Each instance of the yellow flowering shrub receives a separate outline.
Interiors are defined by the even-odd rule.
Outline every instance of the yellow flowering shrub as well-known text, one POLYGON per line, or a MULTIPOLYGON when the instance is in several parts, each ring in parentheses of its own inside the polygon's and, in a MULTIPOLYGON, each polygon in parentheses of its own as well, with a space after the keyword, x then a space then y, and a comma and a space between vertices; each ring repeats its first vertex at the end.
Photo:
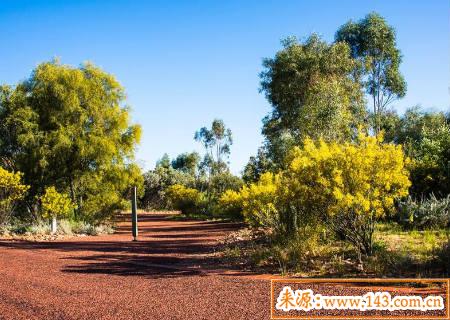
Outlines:
POLYGON ((192 188, 188 188, 184 186, 179 184, 174 185, 170 186, 165 190, 166 196, 169 202, 174 209, 179 210, 184 214, 202 213, 198 211, 202 210, 201 206, 203 198, 203 194, 199 191, 192 188))
POLYGON ((245 220, 252 226, 273 227, 277 224, 279 219, 277 206, 279 182, 281 176, 268 172, 261 175, 260 180, 247 186, 243 186, 240 192, 240 196, 242 200, 242 209, 245 220))
POLYGON ((18 172, 16 173, 10 172, 1 167, 0 168, 0 223, 5 221, 8 217, 12 210, 15 202, 22 199, 26 193, 29 188, 29 186, 22 184, 22 173, 18 172))
POLYGON ((295 148, 291 154, 289 167, 283 174, 281 185, 283 198, 294 202, 306 212, 326 220, 330 227, 342 234, 356 246, 361 252, 370 254, 372 250, 372 236, 375 221, 393 210, 396 199, 406 196, 410 185, 409 175, 405 165, 409 160, 404 156, 401 146, 382 143, 382 137, 372 137, 360 133, 356 143, 327 143, 321 140, 316 142, 310 139, 305 139, 303 148, 295 148))
POLYGON ((44 194, 40 197, 42 218, 58 217, 62 216, 67 215, 73 211, 76 207, 72 202, 68 195, 64 193, 60 193, 55 189, 56 188, 52 186, 46 188, 44 194))
POLYGON ((218 209, 221 215, 232 217, 238 217, 242 215, 242 200, 241 193, 233 190, 229 189, 223 192, 218 201, 218 209))

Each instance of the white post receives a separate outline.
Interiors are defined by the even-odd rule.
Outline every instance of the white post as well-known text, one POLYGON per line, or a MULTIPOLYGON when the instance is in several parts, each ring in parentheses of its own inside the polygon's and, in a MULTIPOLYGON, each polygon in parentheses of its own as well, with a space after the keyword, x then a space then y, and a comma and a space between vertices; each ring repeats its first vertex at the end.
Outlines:
POLYGON ((133 241, 137 241, 138 235, 138 230, 137 211, 137 189, 135 185, 132 189, 132 229, 133 241))
POLYGON ((51 229, 51 233, 54 234, 57 232, 57 223, 56 216, 53 216, 52 218, 51 229))

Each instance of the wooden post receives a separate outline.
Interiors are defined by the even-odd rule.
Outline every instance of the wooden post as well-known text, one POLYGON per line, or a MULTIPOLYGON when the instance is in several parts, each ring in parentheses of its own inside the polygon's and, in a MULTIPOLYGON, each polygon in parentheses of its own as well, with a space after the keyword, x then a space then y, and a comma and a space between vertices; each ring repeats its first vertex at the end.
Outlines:
POLYGON ((132 229, 133 241, 137 241, 138 235, 138 231, 137 212, 137 189, 135 185, 132 189, 132 229))

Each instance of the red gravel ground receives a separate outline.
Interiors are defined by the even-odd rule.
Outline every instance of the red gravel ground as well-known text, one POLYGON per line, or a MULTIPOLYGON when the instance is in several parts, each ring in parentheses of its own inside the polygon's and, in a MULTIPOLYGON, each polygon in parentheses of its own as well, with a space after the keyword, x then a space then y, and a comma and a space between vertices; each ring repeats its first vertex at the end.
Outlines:
MULTIPOLYGON (((155 214, 141 214, 139 220, 139 242, 131 242, 130 223, 121 223, 116 234, 96 237, 78 237, 59 241, 35 242, 0 240, 0 319, 234 319, 270 319, 270 277, 250 275, 222 263, 214 253, 219 247, 218 239, 239 228, 239 224, 195 221, 173 221, 167 215, 155 214)), ((317 284, 314 290, 323 294, 332 293, 342 295, 360 294, 362 289, 354 286, 338 288, 329 284, 317 284)))
POLYGON ((234 272, 219 263, 214 255, 218 239, 239 226, 231 223, 168 220, 166 215, 140 215, 139 227, 140 235, 138 242, 131 242, 129 223, 121 224, 116 234, 96 237, 78 237, 62 241, 44 242, 0 241, 0 319, 268 319, 270 315, 270 281, 249 277, 238 271, 234 272))

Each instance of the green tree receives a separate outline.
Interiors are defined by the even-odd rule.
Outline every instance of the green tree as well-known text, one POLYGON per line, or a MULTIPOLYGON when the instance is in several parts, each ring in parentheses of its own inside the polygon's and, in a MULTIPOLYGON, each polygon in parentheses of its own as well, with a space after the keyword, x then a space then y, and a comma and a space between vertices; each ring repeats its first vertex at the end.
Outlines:
POLYGON ((61 64, 57 61, 39 64, 29 78, 13 87, 5 86, 0 89, 0 111, 2 130, 10 131, 7 139, 2 139, 0 154, 2 159, 9 158, 23 174, 25 182, 30 185, 29 199, 34 199, 36 195, 42 194, 47 186, 54 186, 59 190, 68 193, 72 201, 78 208, 78 214, 87 219, 100 219, 110 215, 116 210, 123 208, 126 203, 124 197, 131 185, 139 185, 143 182, 139 167, 133 162, 135 147, 140 140, 141 130, 140 125, 130 125, 129 108, 125 104, 125 91, 114 77, 90 63, 84 64, 77 68, 61 64))
POLYGON ((196 182, 195 177, 188 172, 181 170, 174 169, 170 164, 170 159, 164 156, 162 159, 168 159, 168 161, 159 161, 154 169, 149 171, 144 174, 144 192, 140 198, 140 204, 143 208, 150 209, 167 209, 169 204, 166 194, 167 188, 173 185, 181 185, 185 187, 192 188, 196 186, 196 182))
POLYGON ((204 194, 200 192, 196 189, 186 187, 182 185, 176 184, 167 188, 166 193, 168 199, 170 204, 171 208, 178 210, 187 215, 192 214, 204 214, 204 194))
POLYGON ((450 193, 450 124, 446 123, 435 127, 423 127, 420 139, 412 142, 408 149, 413 156, 414 160, 411 173, 411 177, 413 184, 411 191, 417 197, 430 196, 428 195, 433 194, 440 198, 445 197, 450 193))
POLYGON ((202 144, 206 150, 206 154, 202 162, 202 165, 209 174, 211 176, 217 173, 225 172, 228 168, 226 160, 230 153, 230 149, 233 142, 231 130, 225 126, 223 120, 215 119, 212 123, 211 128, 203 127, 194 134, 194 139, 202 144))
POLYGON ((271 170, 272 164, 267 155, 267 151, 262 147, 259 147, 256 156, 251 156, 243 171, 242 177, 245 182, 249 183, 258 181, 261 175, 265 172, 271 170))
POLYGON ((365 85, 367 92, 372 98, 373 103, 374 125, 375 132, 378 133, 381 129, 381 115, 385 112, 388 105, 397 99, 403 97, 406 93, 406 83, 400 72, 399 67, 402 59, 400 51, 397 47, 396 42, 396 36, 394 28, 388 25, 385 19, 376 13, 371 13, 361 20, 357 22, 350 21, 340 27, 336 34, 335 38, 337 43, 342 42, 348 43, 351 49, 351 56, 361 61, 364 68, 363 72, 365 85))
POLYGON ((216 201, 221 195, 221 194, 227 190, 232 190, 236 191, 240 189, 243 184, 243 180, 237 176, 234 175, 229 172, 225 172, 214 175, 210 181, 208 193, 212 195, 216 201))
POLYGON ((183 153, 177 156, 171 163, 172 168, 191 174, 192 176, 196 176, 197 174, 198 169, 200 161, 200 155, 196 152, 192 152, 190 153, 183 153))
POLYGON ((409 108, 401 117, 395 114, 391 115, 389 121, 384 121, 385 136, 385 140, 394 142, 403 145, 406 155, 413 159, 411 166, 411 175, 412 185, 410 191, 413 197, 418 198, 428 197, 432 194, 439 198, 444 197, 450 193, 450 122, 446 115, 442 112, 436 112, 424 111, 417 107, 409 108))
POLYGON ((265 70, 260 74, 261 80, 261 89, 273 107, 272 111, 264 120, 263 132, 267 141, 268 153, 277 165, 282 162, 286 154, 290 150, 307 136, 329 140, 344 140, 353 136, 358 125, 362 124, 365 116, 364 98, 361 85, 354 73, 360 66, 357 60, 351 58, 349 46, 344 43, 328 44, 313 33, 304 43, 300 43, 294 38, 288 38, 282 42, 284 47, 273 58, 265 59, 263 63, 265 70))
POLYGON ((156 166, 157 167, 169 168, 171 165, 171 161, 169 155, 166 153, 157 161, 156 166))

